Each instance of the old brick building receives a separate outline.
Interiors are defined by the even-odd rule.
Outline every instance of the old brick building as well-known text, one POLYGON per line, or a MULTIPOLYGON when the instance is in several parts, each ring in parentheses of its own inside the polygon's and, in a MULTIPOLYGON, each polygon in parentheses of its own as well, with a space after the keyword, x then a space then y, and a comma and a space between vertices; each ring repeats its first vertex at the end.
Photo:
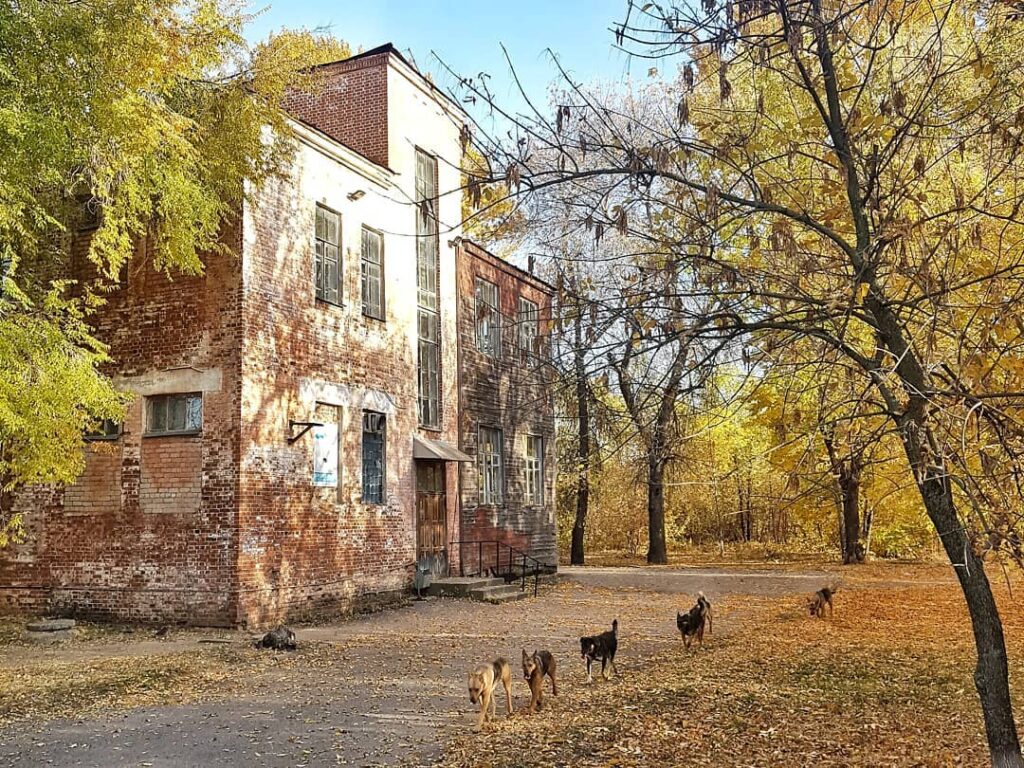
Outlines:
MULTIPOLYGON (((551 288, 461 237, 459 189, 460 131, 465 115, 388 45, 322 68, 327 86, 316 96, 291 100, 297 148, 292 174, 253 192, 226 238, 234 253, 210 255, 205 276, 168 278, 148 267, 145 244, 97 321, 98 333, 111 347, 113 380, 136 397, 123 424, 110 425, 89 444, 85 474, 73 487, 32 489, 19 497, 28 541, 0 553, 0 606, 142 620, 257 626, 316 612, 351 610, 407 591, 417 558, 442 572, 459 561, 458 541, 501 540, 551 566, 555 565, 553 409, 544 367, 551 312, 551 288)), ((87 242, 87 230, 76 239, 77 251, 87 242)))

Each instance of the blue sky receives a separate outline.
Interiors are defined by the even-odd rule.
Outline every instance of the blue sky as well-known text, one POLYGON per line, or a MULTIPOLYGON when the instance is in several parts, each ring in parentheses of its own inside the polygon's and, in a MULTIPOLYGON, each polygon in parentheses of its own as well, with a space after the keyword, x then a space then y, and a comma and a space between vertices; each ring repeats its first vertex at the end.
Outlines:
POLYGON ((492 0, 488 2, 456 2, 440 0, 337 0, 328 3, 315 0, 278 0, 266 5, 257 0, 251 8, 265 8, 251 26, 247 35, 254 41, 281 27, 303 28, 329 27, 333 34, 349 42, 354 50, 371 48, 388 41, 404 52, 410 48, 420 69, 433 72, 439 84, 447 83, 431 54, 435 51, 459 73, 473 77, 483 70, 492 75, 492 87, 500 98, 514 97, 512 81, 500 47, 503 42, 508 49, 520 77, 531 96, 545 104, 547 84, 557 76, 553 65, 543 51, 548 47, 557 52, 563 65, 583 81, 620 81, 632 71, 637 76, 647 71, 645 63, 633 61, 613 48, 613 36, 609 28, 624 17, 627 0, 492 0))

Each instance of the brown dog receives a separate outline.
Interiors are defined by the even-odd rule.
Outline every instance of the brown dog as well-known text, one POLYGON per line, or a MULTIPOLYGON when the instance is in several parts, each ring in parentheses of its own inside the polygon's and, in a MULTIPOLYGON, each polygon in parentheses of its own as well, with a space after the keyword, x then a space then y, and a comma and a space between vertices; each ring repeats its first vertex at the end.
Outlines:
POLYGON ((833 614, 833 596, 838 590, 838 586, 826 586, 816 592, 808 601, 808 607, 810 616, 815 616, 822 619, 825 619, 825 608, 827 606, 830 619, 833 614))
POLYGON ((494 697, 494 690, 500 680, 506 692, 507 712, 510 717, 513 712, 511 688, 511 673, 509 664, 504 658, 497 658, 492 663, 479 665, 470 671, 468 675, 468 689, 471 703, 480 703, 480 715, 476 730, 482 730, 485 723, 488 718, 488 709, 490 709, 490 719, 496 717, 496 703, 494 697))
POLYGON ((532 714, 538 709, 542 709, 543 684, 545 674, 550 678, 552 686, 552 695, 557 697, 556 663, 551 653, 545 650, 535 651, 529 656, 523 648, 522 653, 522 662, 524 677, 528 682, 531 692, 531 701, 528 709, 532 714))

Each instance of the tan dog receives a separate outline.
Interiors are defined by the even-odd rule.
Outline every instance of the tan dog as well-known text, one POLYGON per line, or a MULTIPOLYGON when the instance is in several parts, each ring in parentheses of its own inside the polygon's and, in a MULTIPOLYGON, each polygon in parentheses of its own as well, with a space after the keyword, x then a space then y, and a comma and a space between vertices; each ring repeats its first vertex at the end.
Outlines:
POLYGON ((492 663, 479 665, 468 673, 468 689, 471 703, 480 704, 480 715, 476 730, 482 730, 485 723, 488 718, 488 708, 492 719, 496 716, 496 703, 494 697, 494 691, 499 681, 505 687, 507 706, 507 712, 510 717, 513 712, 511 689, 511 673, 509 664, 504 658, 497 658, 492 663))
POLYGON ((522 653, 522 663, 524 676, 528 683, 531 690, 531 701, 529 707, 529 712, 534 713, 538 708, 542 708, 543 686, 544 675, 550 678, 552 686, 552 695, 557 697, 556 663, 551 653, 545 650, 535 651, 529 656, 523 648, 522 653))
POLYGON ((830 619, 833 613, 833 596, 838 590, 838 586, 826 586, 816 592, 808 601, 808 607, 810 615, 823 619, 825 618, 826 605, 830 619))

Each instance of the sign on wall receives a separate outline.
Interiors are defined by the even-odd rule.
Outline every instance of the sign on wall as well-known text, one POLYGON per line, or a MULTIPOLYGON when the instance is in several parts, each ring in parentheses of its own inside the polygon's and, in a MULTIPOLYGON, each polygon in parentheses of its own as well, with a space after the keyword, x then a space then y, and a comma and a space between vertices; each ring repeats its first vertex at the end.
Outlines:
POLYGON ((324 487, 338 487, 338 424, 325 424, 312 429, 313 443, 313 485, 324 487))

